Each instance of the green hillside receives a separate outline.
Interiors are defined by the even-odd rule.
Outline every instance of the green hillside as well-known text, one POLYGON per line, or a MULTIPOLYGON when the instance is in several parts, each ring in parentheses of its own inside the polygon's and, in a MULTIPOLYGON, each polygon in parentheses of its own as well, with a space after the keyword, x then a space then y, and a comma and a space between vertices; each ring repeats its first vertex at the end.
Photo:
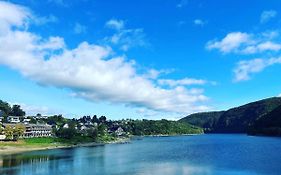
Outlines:
POLYGON ((198 113, 192 114, 186 117, 179 120, 180 122, 189 123, 196 126, 203 128, 205 132, 211 132, 215 126, 216 126, 218 121, 221 116, 225 111, 216 111, 214 112, 210 112, 198 113))
POLYGON ((190 115, 180 120, 180 121, 190 123, 197 126, 203 127, 205 130, 205 132, 222 133, 246 133, 250 126, 260 117, 272 111, 281 105, 281 98, 275 97, 274 98, 270 98, 254 102, 238 107, 227 110, 228 111, 215 112, 199 113, 190 115))
POLYGON ((249 129, 248 134, 255 135, 264 135, 277 136, 281 136, 281 104, 280 106, 267 114, 257 119, 254 123, 249 129))

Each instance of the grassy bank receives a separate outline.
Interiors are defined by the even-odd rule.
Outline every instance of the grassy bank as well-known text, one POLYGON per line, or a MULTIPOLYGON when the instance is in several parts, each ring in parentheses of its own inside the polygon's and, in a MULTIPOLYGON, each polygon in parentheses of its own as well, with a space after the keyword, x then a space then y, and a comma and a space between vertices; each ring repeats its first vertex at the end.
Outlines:
POLYGON ((70 139, 56 138, 49 137, 47 138, 31 138, 21 139, 17 141, 10 141, 0 142, 0 155, 17 153, 29 151, 43 150, 47 149, 64 148, 80 146, 93 146, 102 145, 108 143, 124 142, 124 139, 117 138, 110 135, 104 135, 106 136, 99 137, 95 139, 85 136, 76 136, 70 139))

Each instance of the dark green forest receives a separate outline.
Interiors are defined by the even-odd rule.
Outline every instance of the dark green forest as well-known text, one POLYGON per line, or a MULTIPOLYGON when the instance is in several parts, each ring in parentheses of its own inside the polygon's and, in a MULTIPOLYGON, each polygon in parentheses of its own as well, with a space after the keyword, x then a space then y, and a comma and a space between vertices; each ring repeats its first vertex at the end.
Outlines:
POLYGON ((254 102, 224 111, 200 113, 192 114, 179 120, 180 122, 184 122, 189 123, 193 125, 198 126, 203 128, 205 133, 243 133, 265 135, 278 135, 281 124, 280 122, 281 114, 280 108, 281 104, 281 97, 274 97, 254 102))

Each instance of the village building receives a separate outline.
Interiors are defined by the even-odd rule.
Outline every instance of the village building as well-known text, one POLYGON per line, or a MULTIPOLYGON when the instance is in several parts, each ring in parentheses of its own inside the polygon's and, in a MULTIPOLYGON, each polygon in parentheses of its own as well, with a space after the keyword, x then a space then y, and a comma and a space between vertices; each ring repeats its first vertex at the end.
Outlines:
POLYGON ((7 119, 8 122, 11 123, 20 123, 20 117, 18 116, 8 116, 7 119))
POLYGON ((65 123, 62 127, 62 128, 67 129, 69 128, 69 124, 65 123))
POLYGON ((52 135, 52 127, 50 125, 40 124, 27 124, 25 125, 26 129, 26 132, 25 130, 24 136, 25 138, 40 137, 51 137, 52 135))
POLYGON ((25 124, 29 124, 31 120, 30 118, 24 117, 23 122, 25 124))
MULTIPOLYGON (((21 124, 25 126, 25 131, 23 137, 25 138, 42 137, 51 137, 52 135, 52 129, 50 125, 40 124, 21 124)), ((18 124, 7 123, 3 123, 5 124, 2 124, 4 128, 8 126, 14 127, 18 124)))

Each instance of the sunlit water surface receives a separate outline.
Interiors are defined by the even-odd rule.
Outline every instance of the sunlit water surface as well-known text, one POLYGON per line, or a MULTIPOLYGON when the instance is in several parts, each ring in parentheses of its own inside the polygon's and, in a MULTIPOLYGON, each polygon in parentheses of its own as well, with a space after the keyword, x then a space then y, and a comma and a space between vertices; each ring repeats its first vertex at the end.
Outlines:
POLYGON ((68 149, 61 149, 31 152, 20 154, 4 156, 0 156, 0 174, 3 175, 88 175, 185 175, 224 175, 232 174, 247 175, 257 175, 261 174, 268 175, 281 175, 281 138, 263 137, 252 137, 244 135, 231 135, 213 134, 211 135, 188 136, 166 137, 146 137, 139 140, 134 140, 129 144, 114 144, 96 147, 84 147, 68 149))

